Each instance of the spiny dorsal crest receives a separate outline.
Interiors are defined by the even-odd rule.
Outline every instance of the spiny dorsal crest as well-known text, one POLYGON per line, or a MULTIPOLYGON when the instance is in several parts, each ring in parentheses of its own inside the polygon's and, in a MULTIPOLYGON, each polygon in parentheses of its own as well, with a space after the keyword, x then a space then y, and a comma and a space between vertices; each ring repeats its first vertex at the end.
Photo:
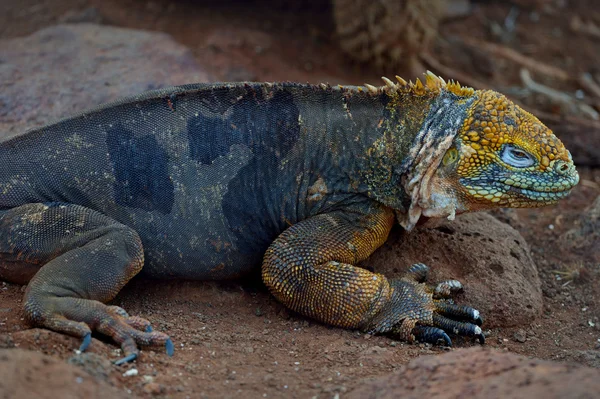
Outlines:
POLYGON ((444 79, 434 74, 430 71, 425 72, 425 81, 424 85, 417 77, 415 84, 411 81, 408 82, 399 76, 395 76, 398 84, 385 77, 381 77, 386 85, 380 87, 376 87, 368 84, 363 85, 369 92, 374 95, 380 94, 384 92, 389 93, 397 92, 400 93, 410 93, 421 96, 427 94, 438 94, 441 90, 446 90, 453 93, 458 96, 467 97, 473 95, 474 89, 470 87, 462 87, 459 82, 451 80, 447 83, 444 79))

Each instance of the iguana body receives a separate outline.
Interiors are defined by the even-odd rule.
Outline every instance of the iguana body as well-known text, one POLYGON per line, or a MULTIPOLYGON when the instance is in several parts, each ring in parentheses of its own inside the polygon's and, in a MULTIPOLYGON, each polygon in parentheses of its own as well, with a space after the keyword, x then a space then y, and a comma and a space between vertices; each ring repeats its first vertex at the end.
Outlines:
POLYGON ((149 327, 148 321, 126 315, 122 309, 105 306, 139 270, 156 278, 222 279, 242 276, 262 263, 262 278, 276 298, 298 312, 332 325, 398 335, 402 338, 450 342, 443 329, 482 338, 477 311, 438 300, 460 287, 454 280, 439 285, 435 292, 421 283, 426 273, 425 265, 414 265, 404 279, 394 281, 352 265, 368 257, 386 238, 396 218, 410 230, 421 216, 452 216, 456 213, 498 206, 538 206, 565 197, 578 178, 569 155, 557 138, 534 118, 495 92, 476 92, 428 75, 426 85, 387 82, 385 87, 337 87, 290 84, 233 84, 191 85, 156 91, 83 113, 0 144, 0 230, 0 278, 28 284, 24 310, 30 322, 84 338, 85 348, 92 329, 104 333, 120 343, 129 359, 136 357, 138 344, 171 343, 164 333, 139 331, 149 327), (511 167, 513 145, 528 153, 534 165, 511 167))

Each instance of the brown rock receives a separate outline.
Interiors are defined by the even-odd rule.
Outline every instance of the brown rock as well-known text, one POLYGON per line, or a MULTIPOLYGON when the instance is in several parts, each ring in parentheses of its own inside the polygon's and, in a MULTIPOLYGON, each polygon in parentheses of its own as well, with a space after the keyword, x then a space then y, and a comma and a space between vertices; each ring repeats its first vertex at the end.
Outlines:
POLYGON ((209 81, 210 77, 196 62, 189 49, 177 43, 167 34, 89 24, 65 24, 44 29, 26 37, 0 41, 0 139, 21 133, 26 130, 121 97, 140 93, 147 90, 185 83, 209 81))
POLYGON ((95 378, 81 369, 57 359, 36 352, 19 349, 0 349, 0 398, 36 398, 45 399, 64 398, 68 399, 73 398, 99 399, 108 398, 125 398, 130 397, 103 381, 95 378))
POLYGON ((505 327, 526 324, 539 315, 542 308, 542 297, 537 270, 530 254, 529 246, 518 232, 508 225, 485 213, 475 213, 458 216, 455 221, 442 220, 436 227, 428 228, 422 227, 410 233, 395 228, 386 244, 364 263, 389 277, 401 277, 406 269, 412 264, 420 262, 427 264, 431 271, 429 281, 433 283, 449 279, 456 279, 462 282, 465 288, 464 294, 457 298, 459 303, 471 305, 480 311, 485 320, 484 329, 499 326, 505 327))
POLYGON ((107 358, 91 352, 84 352, 71 357, 67 361, 67 363, 73 365, 80 367, 92 376, 100 380, 107 380, 110 374, 113 370, 113 365, 107 358))
POLYGON ((518 342, 523 343, 527 341, 527 336, 526 332, 522 329, 520 329, 514 333, 513 336, 514 340, 518 342))
POLYGON ((470 348, 456 350, 442 355, 426 356, 415 359, 395 373, 365 382, 361 387, 349 393, 346 398, 376 399, 395 398, 484 398, 488 399, 501 398, 594 398, 600 391, 600 370, 581 366, 540 360, 484 348, 470 348))

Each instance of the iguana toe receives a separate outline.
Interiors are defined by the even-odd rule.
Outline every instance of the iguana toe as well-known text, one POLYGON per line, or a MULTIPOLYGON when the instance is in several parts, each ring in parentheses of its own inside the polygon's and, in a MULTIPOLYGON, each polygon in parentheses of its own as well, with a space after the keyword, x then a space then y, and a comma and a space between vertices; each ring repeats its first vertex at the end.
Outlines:
POLYGON ((463 286, 461 282, 457 280, 447 280, 440 283, 435 287, 434 292, 434 298, 448 298, 463 290, 463 286))
POLYGON ((143 318, 136 316, 131 316, 122 308, 118 306, 107 306, 108 310, 115 313, 123 318, 126 323, 131 326, 141 331, 148 332, 152 332, 153 330, 149 321, 143 318))
POLYGON ((483 324, 483 320, 481 316, 479 311, 469 306, 465 305, 461 305, 455 304, 451 302, 445 301, 435 301, 436 308, 436 312, 440 314, 451 318, 470 322, 480 326, 483 324))
POLYGON ((436 327, 418 325, 413 328, 412 333, 414 337, 415 341, 433 344, 437 344, 441 341, 443 341, 443 344, 448 347, 452 347, 452 342, 451 340, 444 330, 436 327))
POLYGON ((451 332, 458 335, 467 336, 471 336, 477 338, 480 343, 483 344, 485 343, 485 338, 482 330, 480 326, 470 323, 453 320, 442 315, 435 313, 433 315, 433 322, 434 326, 438 327, 446 331, 451 332))
POLYGON ((407 271, 403 277, 403 279, 420 283, 426 281, 428 275, 429 269, 425 264, 421 263, 416 263, 411 266, 407 271))
POLYGON ((138 330, 146 332, 152 332, 153 330, 151 326, 151 323, 147 320, 137 316, 128 316, 130 317, 125 317, 123 318, 126 323, 130 326, 138 330))

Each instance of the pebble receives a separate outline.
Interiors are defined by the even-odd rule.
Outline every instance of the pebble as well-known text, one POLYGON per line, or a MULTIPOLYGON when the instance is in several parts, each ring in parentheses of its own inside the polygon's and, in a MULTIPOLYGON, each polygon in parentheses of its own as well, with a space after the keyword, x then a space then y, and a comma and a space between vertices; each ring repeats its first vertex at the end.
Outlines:
POLYGON ((125 377, 136 376, 138 375, 138 370, 136 368, 132 368, 123 373, 124 378, 125 377))
POLYGON ((516 341, 522 343, 526 342, 526 333, 524 330, 520 329, 518 331, 514 333, 513 337, 515 340, 516 341))

